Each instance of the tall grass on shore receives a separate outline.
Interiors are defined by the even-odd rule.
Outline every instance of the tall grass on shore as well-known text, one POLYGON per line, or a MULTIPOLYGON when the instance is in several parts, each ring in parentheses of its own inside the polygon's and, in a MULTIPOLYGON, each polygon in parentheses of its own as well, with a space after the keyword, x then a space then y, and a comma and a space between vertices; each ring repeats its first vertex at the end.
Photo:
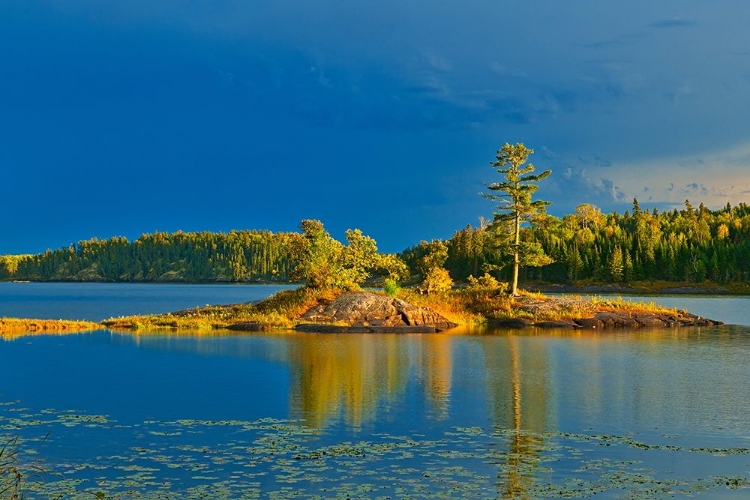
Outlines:
POLYGON ((621 298, 613 299, 597 297, 574 297, 554 298, 538 293, 523 292, 517 297, 508 295, 504 289, 485 286, 470 286, 463 289, 455 290, 445 294, 421 295, 409 290, 402 291, 398 297, 417 305, 428 307, 452 321, 459 324, 475 324, 494 319, 513 319, 520 318, 535 321, 561 321, 593 317, 598 312, 644 313, 678 315, 677 309, 664 307, 654 302, 635 302, 621 298))
POLYGON ((332 300, 343 291, 339 289, 316 289, 304 288, 282 291, 256 304, 248 303, 199 307, 166 314, 110 318, 101 323, 111 329, 168 331, 175 330, 206 331, 224 329, 236 323, 258 323, 267 327, 281 329, 293 327, 300 316, 310 308, 325 300, 332 300))
POLYGON ((649 302, 634 302, 618 296, 616 299, 593 296, 589 300, 602 311, 618 311, 641 312, 646 312, 660 314, 677 314, 677 309, 665 307, 658 304, 653 301, 649 302))
POLYGON ((60 320, 32 319, 8 318, 3 318, 0 318, 0 337, 8 336, 36 334, 65 333, 87 331, 94 330, 103 328, 100 324, 86 321, 60 320))
POLYGON ((457 292, 452 292, 436 294, 421 294, 412 289, 402 289, 398 294, 398 298, 417 306, 428 308, 441 315, 450 321, 460 325, 483 323, 485 320, 483 316, 472 309, 467 302, 464 294, 457 292))

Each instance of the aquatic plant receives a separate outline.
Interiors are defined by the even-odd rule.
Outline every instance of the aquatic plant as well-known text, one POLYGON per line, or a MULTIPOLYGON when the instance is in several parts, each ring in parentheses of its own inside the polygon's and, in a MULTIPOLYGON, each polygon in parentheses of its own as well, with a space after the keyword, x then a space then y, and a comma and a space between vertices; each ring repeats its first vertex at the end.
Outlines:
POLYGON ((17 436, 4 444, 0 450, 0 498, 4 498, 15 499, 19 498, 22 485, 24 480, 24 476, 20 469, 18 459, 16 447, 18 440, 17 436))
MULTIPOLYGON (((12 500, 21 500, 24 496, 24 490, 34 487, 34 483, 42 482, 42 475, 47 471, 35 462, 25 463, 20 459, 19 442, 19 437, 16 436, 6 440, 0 449, 0 498, 12 500)), ((42 439, 43 443, 47 438, 49 434, 42 439)))

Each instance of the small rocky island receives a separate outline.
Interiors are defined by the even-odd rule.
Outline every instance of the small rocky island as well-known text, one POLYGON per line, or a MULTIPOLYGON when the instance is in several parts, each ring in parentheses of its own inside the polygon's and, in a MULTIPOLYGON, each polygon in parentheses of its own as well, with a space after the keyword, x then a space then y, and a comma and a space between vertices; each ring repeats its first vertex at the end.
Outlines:
POLYGON ((37 320, 12 320, 5 318, 0 324, 0 335, 91 330, 104 327, 112 329, 150 332, 167 331, 214 331, 218 330, 261 331, 272 330, 329 333, 435 333, 447 331, 460 325, 485 324, 492 327, 513 329, 531 327, 544 328, 601 330, 618 328, 631 329, 722 325, 721 322, 701 317, 682 310, 664 308, 654 304, 635 303, 619 299, 615 300, 577 297, 554 298, 525 292, 515 298, 503 292, 486 290, 455 290, 447 294, 424 295, 409 291, 394 297, 379 292, 302 288, 284 291, 260 302, 199 307, 166 314, 114 318, 98 323, 45 321, 42 328, 37 320))
MULTIPOLYGON (((476 313, 476 305, 467 299, 459 303, 473 314, 475 321, 485 322, 491 326, 510 329, 528 327, 574 329, 654 328, 721 325, 721 322, 701 317, 682 310, 665 309, 654 305, 632 303, 624 301, 596 301, 579 297, 571 298, 551 298, 533 294, 510 298, 514 306, 507 312, 482 317, 476 313)), ((459 324, 436 312, 428 306, 414 304, 404 300, 377 293, 362 291, 346 291, 332 298, 322 298, 295 318, 293 329, 304 332, 331 333, 437 333, 456 328, 459 324)), ((258 322, 246 322, 228 326, 235 330, 265 330, 266 326, 258 322)))

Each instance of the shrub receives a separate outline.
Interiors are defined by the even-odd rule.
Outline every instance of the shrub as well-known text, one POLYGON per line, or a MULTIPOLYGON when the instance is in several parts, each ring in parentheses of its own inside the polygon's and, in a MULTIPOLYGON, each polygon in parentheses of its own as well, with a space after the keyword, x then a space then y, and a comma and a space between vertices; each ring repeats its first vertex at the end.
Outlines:
POLYGON ((469 276, 468 279, 469 285, 465 288, 469 291, 474 292, 506 292, 508 288, 508 283, 499 281, 488 273, 485 273, 484 275, 478 278, 474 278, 473 276, 469 276))
POLYGON ((433 267, 426 275, 423 282, 420 287, 420 290, 428 294, 443 293, 450 291, 453 285, 453 281, 447 269, 437 267, 433 267))
POLYGON ((385 293, 392 297, 396 297, 401 289, 396 280, 390 278, 384 279, 383 288, 385 293))

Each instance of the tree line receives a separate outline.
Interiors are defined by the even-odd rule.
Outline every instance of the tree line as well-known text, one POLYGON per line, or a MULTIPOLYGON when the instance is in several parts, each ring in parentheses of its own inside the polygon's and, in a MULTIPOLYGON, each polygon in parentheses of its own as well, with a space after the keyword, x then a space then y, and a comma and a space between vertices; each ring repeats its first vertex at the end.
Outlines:
POLYGON ((288 282, 294 265, 290 249, 302 236, 295 232, 237 231, 226 233, 177 231, 173 233, 159 232, 144 234, 132 242, 123 237, 85 240, 66 247, 36 255, 12 256, 0 256, 0 279, 47 281, 174 282, 288 282))
MULTIPOLYGON (((707 280, 718 283, 750 282, 750 207, 745 202, 733 207, 729 203, 721 210, 710 210, 702 204, 696 207, 686 200, 684 208, 665 211, 643 209, 635 198, 632 209, 621 215, 616 212, 606 214, 592 204, 580 204, 574 213, 559 218, 545 213, 536 214, 533 223, 521 229, 521 242, 538 245, 553 262, 543 266, 521 268, 521 279, 555 283, 585 281, 626 283, 647 280, 697 283, 707 280)), ((512 261, 502 235, 492 223, 480 223, 479 227, 468 226, 454 233, 452 238, 439 242, 424 242, 403 252, 402 257, 412 270, 417 271, 421 260, 439 243, 445 247, 447 255, 444 266, 454 280, 465 280, 470 276, 479 277, 486 271, 506 281, 512 280, 512 261)))
POLYGON ((174 233, 158 232, 146 234, 131 242, 122 236, 103 240, 93 239, 37 255, 17 255, 0 256, 0 280, 147 282, 301 282, 315 288, 336 287, 346 289, 355 288, 374 276, 398 280, 408 278, 408 268, 395 254, 379 254, 375 240, 356 229, 346 231, 346 245, 334 239, 318 220, 303 220, 300 225, 301 232, 233 231, 226 233, 198 232, 188 233, 180 231, 174 233))
POLYGON ((300 224, 301 232, 233 231, 228 233, 186 232, 145 234, 131 243, 126 238, 94 239, 38 255, 0 256, 0 280, 70 281, 269 282, 302 281, 313 287, 355 288, 376 275, 386 279, 385 288, 396 288, 396 282, 410 276, 422 282, 420 291, 441 293, 450 289, 454 280, 474 282, 500 279, 511 283, 511 293, 516 295, 518 279, 558 283, 585 281, 625 283, 648 280, 683 282, 750 283, 750 207, 744 203, 715 210, 685 202, 684 208, 665 211, 642 209, 636 198, 629 212, 605 214, 593 204, 580 204, 573 213, 559 218, 546 213, 547 201, 531 200, 539 182, 551 174, 550 170, 534 175, 534 166, 526 161, 534 151, 520 144, 501 146, 491 166, 504 178, 488 185, 485 197, 497 203, 493 219, 456 231, 451 239, 423 242, 396 255, 378 253, 375 241, 357 229, 347 231, 345 245, 330 237, 320 221, 306 220, 300 224))
MULTIPOLYGON (((643 209, 635 199, 631 211, 605 214, 593 205, 581 204, 573 214, 558 217, 539 212, 533 222, 520 230, 520 241, 532 248, 537 245, 552 263, 538 267, 520 267, 520 280, 566 283, 579 281, 622 282, 657 280, 680 282, 750 282, 750 206, 744 203, 714 211, 686 202, 684 208, 665 211, 643 209)), ((150 282, 287 282, 295 279, 293 272, 298 259, 293 252, 306 240, 303 232, 235 231, 224 233, 178 231, 174 233, 157 232, 143 235, 132 242, 122 237, 88 240, 37 255, 0 256, 0 280, 150 282)), ((512 281, 514 259, 507 244, 508 235, 484 221, 476 227, 466 226, 448 239, 423 242, 400 253, 399 257, 407 264, 412 275, 426 275, 433 268, 444 267, 453 280, 462 281, 489 273, 502 280, 512 281)), ((361 248, 363 235, 353 232, 350 236, 361 248)))

